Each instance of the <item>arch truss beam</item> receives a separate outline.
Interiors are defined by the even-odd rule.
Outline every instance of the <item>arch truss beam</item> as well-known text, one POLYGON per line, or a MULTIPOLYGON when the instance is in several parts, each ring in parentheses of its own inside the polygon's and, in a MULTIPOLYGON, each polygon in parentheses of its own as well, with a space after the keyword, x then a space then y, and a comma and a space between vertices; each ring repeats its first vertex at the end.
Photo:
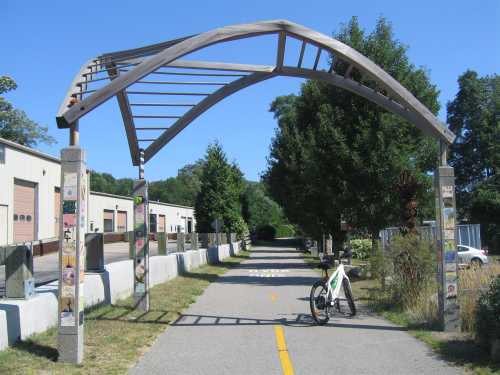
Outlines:
POLYGON ((277 20, 225 27, 200 34, 135 49, 104 54, 84 64, 73 81, 60 107, 57 117, 58 127, 65 128, 116 95, 125 127, 133 164, 139 165, 139 149, 144 149, 145 162, 149 160, 195 119, 220 101, 236 92, 259 82, 278 76, 298 77, 322 81, 353 92, 406 119, 426 134, 450 145, 456 136, 405 88, 385 71, 355 50, 337 40, 289 21, 277 20), (275 65, 258 65, 182 60, 183 56, 215 44, 246 38, 251 38, 271 34, 277 34, 275 65), (297 39, 302 43, 297 52, 297 64, 287 65, 285 55, 289 38, 297 39), (314 64, 306 68, 304 61, 304 51, 309 44, 316 49, 314 64), (328 70, 318 70, 321 54, 330 55, 331 64, 328 70), (182 110, 174 115, 157 112, 164 108, 182 110), (371 88, 352 77, 362 77, 364 82, 374 82, 371 88), (154 127, 143 121, 165 121, 154 127), (150 111, 137 113, 140 108, 150 111))

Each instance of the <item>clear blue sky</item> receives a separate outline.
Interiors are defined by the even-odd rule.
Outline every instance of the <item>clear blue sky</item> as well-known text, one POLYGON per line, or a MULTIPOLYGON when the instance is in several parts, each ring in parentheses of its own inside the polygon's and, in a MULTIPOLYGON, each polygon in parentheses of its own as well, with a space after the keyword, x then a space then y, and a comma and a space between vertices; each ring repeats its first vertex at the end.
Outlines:
MULTIPOLYGON (((4 0, 0 2, 2 52, 0 59, 0 75, 12 76, 20 87, 6 96, 17 107, 26 111, 33 120, 49 127, 50 134, 58 140, 56 145, 38 147, 43 151, 58 156, 59 150, 67 144, 68 131, 57 129, 54 118, 61 100, 76 72, 85 61, 101 53, 137 47, 199 32, 226 25, 274 19, 287 19, 329 35, 356 14, 365 30, 371 31, 379 15, 387 17, 393 24, 396 37, 410 47, 409 54, 412 62, 429 70, 432 82, 440 88, 441 120, 446 119, 445 104, 456 95, 458 76, 467 69, 474 69, 481 75, 500 73, 500 1, 494 0, 468 1, 464 0, 376 1, 235 1, 101 1, 95 2, 73 1, 40 1, 4 0)), ((230 159, 238 163, 248 179, 256 180, 265 168, 270 142, 275 130, 275 121, 268 111, 270 102, 277 96, 297 92, 302 80, 287 78, 276 78, 241 91, 223 101, 199 118, 146 165, 146 178, 153 180, 174 176, 179 168, 203 156, 208 144, 216 139, 221 142, 230 159)), ((88 165, 95 170, 111 173, 117 177, 136 177, 137 169, 132 167, 121 118, 114 99, 81 120, 81 144, 88 152, 88 165)), ((270 63, 275 57, 273 50, 275 41, 264 38, 262 42, 231 43, 222 59, 217 53, 223 49, 216 47, 197 54, 193 58, 252 63, 270 63)))

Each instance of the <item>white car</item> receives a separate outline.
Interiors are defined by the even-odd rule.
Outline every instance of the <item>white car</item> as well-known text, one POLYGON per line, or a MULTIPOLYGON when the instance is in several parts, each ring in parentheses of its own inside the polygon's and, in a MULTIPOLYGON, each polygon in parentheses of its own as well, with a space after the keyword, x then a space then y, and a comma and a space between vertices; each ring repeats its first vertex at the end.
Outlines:
POLYGON ((458 245, 458 264, 472 264, 480 266, 488 263, 487 251, 474 248, 469 246, 463 245, 458 245))

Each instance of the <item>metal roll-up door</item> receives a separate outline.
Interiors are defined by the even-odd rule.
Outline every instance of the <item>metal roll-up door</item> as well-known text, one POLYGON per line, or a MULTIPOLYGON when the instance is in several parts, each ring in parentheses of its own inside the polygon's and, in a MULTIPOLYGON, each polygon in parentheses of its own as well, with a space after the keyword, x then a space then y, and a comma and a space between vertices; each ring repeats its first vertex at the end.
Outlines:
POLYGON ((117 232, 126 232, 127 230, 127 212, 125 211, 118 211, 117 214, 117 232))
POLYGON ((14 184, 14 205, 13 209, 14 227, 14 243, 35 240, 35 230, 36 218, 35 213, 36 201, 35 196, 36 188, 36 184, 31 182, 16 180, 14 184))

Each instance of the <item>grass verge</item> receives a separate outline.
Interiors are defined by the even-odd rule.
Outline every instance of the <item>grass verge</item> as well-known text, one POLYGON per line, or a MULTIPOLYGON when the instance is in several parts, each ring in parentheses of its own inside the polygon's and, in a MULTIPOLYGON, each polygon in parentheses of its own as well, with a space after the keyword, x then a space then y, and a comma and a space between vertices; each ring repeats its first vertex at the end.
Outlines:
POLYGON ((124 374, 152 344, 158 335, 164 331, 168 325, 176 320, 184 309, 194 302, 207 286, 230 268, 247 258, 249 253, 241 252, 238 256, 231 257, 216 265, 204 265, 187 274, 151 288, 151 310, 146 314, 132 308, 133 304, 132 297, 112 305, 106 305, 86 310, 85 337, 85 361, 80 365, 71 365, 57 362, 57 332, 55 328, 41 334, 34 335, 29 339, 19 343, 12 347, 0 352, 0 374, 124 374))

